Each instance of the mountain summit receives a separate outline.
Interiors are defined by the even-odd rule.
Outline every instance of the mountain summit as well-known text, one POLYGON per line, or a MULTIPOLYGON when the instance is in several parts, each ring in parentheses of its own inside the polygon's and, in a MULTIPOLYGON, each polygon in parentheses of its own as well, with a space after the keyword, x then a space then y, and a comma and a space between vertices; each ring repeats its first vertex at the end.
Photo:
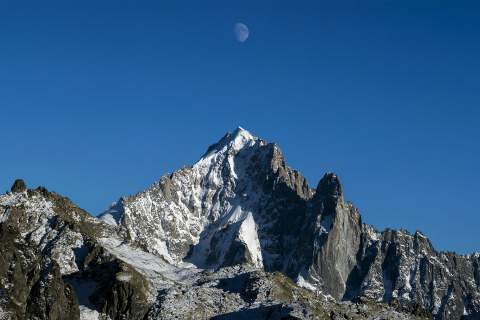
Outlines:
POLYGON ((279 147, 257 137, 239 127, 209 147, 204 155, 194 164, 163 176, 146 190, 134 195, 123 197, 97 218, 92 217, 65 198, 44 188, 26 189, 25 183, 16 182, 11 192, 0 197, 0 319, 67 319, 242 319, 246 317, 260 319, 459 319, 480 319, 480 254, 460 255, 436 251, 424 234, 386 229, 382 233, 363 223, 358 209, 345 200, 339 176, 327 172, 313 190, 299 172, 288 166, 279 147))
MULTIPOLYGON (((294 214, 297 206, 305 206, 305 200, 313 194, 303 177, 297 172, 287 167, 283 160, 283 156, 277 146, 254 136, 242 128, 238 128, 209 147, 207 151, 194 165, 164 176, 159 181, 145 191, 133 196, 124 198, 112 207, 123 213, 119 219, 120 231, 134 243, 174 264, 188 261, 202 268, 214 268, 245 263, 258 267, 278 265, 287 266, 286 250, 275 246, 262 248, 260 241, 271 241, 266 238, 282 236, 268 229, 280 227, 282 215, 294 214), (299 197, 302 203, 295 201, 288 201, 290 197, 299 197)), ((110 222, 110 209, 99 218, 110 222)), ((292 241, 280 240, 293 251, 292 241)))

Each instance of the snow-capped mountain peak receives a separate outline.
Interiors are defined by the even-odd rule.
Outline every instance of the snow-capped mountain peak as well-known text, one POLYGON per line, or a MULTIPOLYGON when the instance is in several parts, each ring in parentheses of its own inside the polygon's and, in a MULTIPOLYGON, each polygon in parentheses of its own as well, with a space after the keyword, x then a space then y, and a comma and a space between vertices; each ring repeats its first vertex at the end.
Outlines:
POLYGON ((212 250, 212 241, 219 241, 218 237, 220 233, 229 239, 224 239, 227 244, 235 242, 246 248, 245 256, 250 257, 253 265, 261 265, 261 260, 255 219, 258 214, 251 212, 259 207, 260 187, 252 182, 252 177, 256 172, 253 167, 264 166, 267 153, 267 142, 253 135, 245 129, 239 127, 232 132, 227 134, 216 143, 193 165, 164 176, 159 181, 145 191, 137 195, 125 198, 110 207, 100 218, 105 222, 112 225, 119 225, 123 233, 148 251, 159 255, 171 263, 180 263, 186 258, 202 266, 220 262, 224 264, 225 259, 244 259, 240 257, 232 257, 230 253, 233 248, 219 246, 212 250), (209 257, 213 254, 218 256, 214 259, 209 257), (203 252, 206 247, 209 252, 203 252))
POLYGON ((269 203, 276 200, 277 196, 291 197, 300 192, 302 198, 309 197, 312 193, 304 178, 287 166, 278 147, 255 136, 243 128, 239 127, 208 148, 207 152, 193 165, 164 176, 156 183, 145 191, 133 196, 124 198, 99 217, 110 225, 118 225, 122 232, 135 243, 150 252, 159 255, 171 263, 180 264, 186 261, 193 263, 199 267, 210 267, 246 263, 259 267, 264 265, 283 264, 277 248, 261 250, 261 242, 268 243, 270 236, 267 231, 274 227, 279 215, 287 214, 290 208, 284 212, 271 212, 269 203))
POLYGON ((260 139, 241 127, 237 127, 234 131, 228 133, 216 143, 210 146, 207 151, 202 157, 203 158, 207 157, 213 153, 224 152, 228 151, 233 152, 237 152, 247 146, 251 146, 262 139, 260 139))

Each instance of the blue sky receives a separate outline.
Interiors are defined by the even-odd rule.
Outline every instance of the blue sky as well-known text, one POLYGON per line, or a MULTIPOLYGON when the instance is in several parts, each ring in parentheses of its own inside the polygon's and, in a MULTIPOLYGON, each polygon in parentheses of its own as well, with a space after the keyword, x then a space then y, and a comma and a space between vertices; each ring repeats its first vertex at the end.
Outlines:
POLYGON ((439 249, 466 252, 480 250, 478 231, 480 220, 479 122, 480 118, 480 4, 476 1, 359 0, 348 1, 4 1, 0 3, 0 132, 1 137, 0 188, 7 190, 15 178, 22 177, 32 186, 42 185, 66 195, 93 214, 98 213, 122 195, 132 194, 145 188, 165 173, 195 161, 209 145, 239 125, 265 139, 279 144, 291 166, 301 171, 313 187, 327 170, 340 174, 348 198, 360 208, 365 221, 382 230, 386 226, 424 231, 439 249), (250 27, 250 37, 245 43, 237 43, 231 29, 237 21, 250 27))

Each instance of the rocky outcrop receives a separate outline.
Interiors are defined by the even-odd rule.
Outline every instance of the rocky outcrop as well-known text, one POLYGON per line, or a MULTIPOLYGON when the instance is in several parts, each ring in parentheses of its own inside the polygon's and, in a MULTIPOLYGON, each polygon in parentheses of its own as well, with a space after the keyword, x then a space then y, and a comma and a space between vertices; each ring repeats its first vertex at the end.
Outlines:
POLYGON ((152 302, 146 298, 149 290, 145 279, 125 263, 115 258, 98 244, 97 239, 103 234, 109 234, 109 228, 73 204, 69 200, 43 188, 21 191, 16 187, 14 192, 0 196, 0 319, 50 319, 54 320, 73 319, 81 319, 82 314, 80 306, 94 313, 107 315, 112 319, 142 319, 148 310, 152 302))
POLYGON ((33 286, 26 302, 26 308, 25 319, 49 319, 56 320, 71 319, 73 320, 80 319, 79 305, 73 288, 69 285, 64 283, 58 264, 54 262, 43 273, 33 286))
POLYGON ((27 190, 27 187, 25 183, 22 179, 16 179, 14 183, 11 188, 11 192, 17 193, 19 192, 23 192, 27 190))
POLYGON ((474 279, 475 264, 478 263, 478 255, 471 255, 463 256, 452 253, 438 252, 434 250, 429 240, 418 231, 413 235, 405 231, 387 230, 380 234, 376 234, 364 243, 359 253, 356 272, 352 274, 352 278, 357 277, 360 281, 356 280, 351 282, 351 295, 364 296, 372 299, 408 305, 415 308, 419 306, 431 312, 435 319, 459 319, 463 317, 467 319, 474 319, 479 316, 480 299, 479 288, 474 279))
POLYGON ((97 311, 113 320, 132 319, 143 319, 145 315, 151 306, 151 302, 148 296, 150 290, 147 280, 132 267, 110 253, 105 248, 95 243, 94 246, 86 256, 80 271, 65 277, 66 282, 72 285, 76 292, 84 292, 86 287, 91 289, 86 296, 84 295, 81 302, 84 306, 97 311))
POLYGON ((280 273, 268 273, 258 270, 238 266, 219 269, 216 273, 204 272, 196 275, 189 284, 175 285, 160 292, 157 301, 148 314, 148 320, 176 319, 257 319, 261 320, 274 319, 336 319, 340 320, 353 319, 387 319, 391 320, 410 319, 428 319, 428 315, 413 315, 408 312, 402 311, 400 307, 365 301, 361 303, 348 303, 338 304, 334 300, 297 286, 291 279, 280 273))
POLYGON ((313 238, 311 250, 312 258, 308 270, 308 280, 315 284, 319 289, 330 294, 337 299, 341 299, 346 292, 348 278, 355 266, 357 253, 361 244, 362 222, 357 209, 344 201, 342 189, 339 179, 334 173, 327 173, 319 183, 315 196, 312 200, 312 216, 316 218, 309 231, 313 238))
POLYGON ((78 303, 71 287, 65 284, 62 279, 59 266, 55 261, 43 256, 38 247, 31 245, 21 237, 22 225, 17 222, 24 220, 26 213, 24 209, 13 204, 6 207, 0 207, 1 216, 0 233, 0 307, 11 319, 79 319, 78 303), (4 218, 8 214, 8 219, 4 218))

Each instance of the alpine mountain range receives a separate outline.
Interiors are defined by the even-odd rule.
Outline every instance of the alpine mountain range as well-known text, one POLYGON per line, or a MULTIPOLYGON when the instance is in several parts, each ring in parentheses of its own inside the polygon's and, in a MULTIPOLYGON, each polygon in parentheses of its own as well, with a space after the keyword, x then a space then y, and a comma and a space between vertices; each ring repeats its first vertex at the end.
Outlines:
POLYGON ((363 222, 358 209, 345 199, 339 177, 333 173, 326 173, 314 189, 300 173, 288 166, 279 147, 253 135, 242 128, 238 128, 209 147, 204 155, 194 164, 165 175, 147 189, 135 195, 123 197, 97 217, 89 214, 68 199, 43 187, 30 190, 22 180, 16 180, 10 191, 0 196, 0 319, 112 319, 445 319, 480 319, 480 253, 465 255, 436 251, 429 239, 419 232, 387 229, 381 232, 363 222))

